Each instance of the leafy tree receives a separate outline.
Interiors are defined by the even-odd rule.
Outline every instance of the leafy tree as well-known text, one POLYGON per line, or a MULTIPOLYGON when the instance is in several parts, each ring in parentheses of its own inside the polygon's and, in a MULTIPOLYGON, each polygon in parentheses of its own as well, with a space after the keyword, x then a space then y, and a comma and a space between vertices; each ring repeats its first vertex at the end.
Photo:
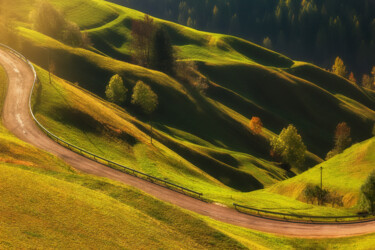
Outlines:
POLYGON ((305 160, 306 151, 306 147, 303 142, 301 137, 298 133, 297 129, 292 125, 290 125, 282 130, 279 136, 275 136, 271 141, 271 152, 281 157, 283 161, 293 167, 299 168, 301 169, 305 160))
POLYGON ((347 124, 346 122, 342 122, 337 125, 335 132, 334 141, 335 139, 335 147, 340 153, 348 147, 350 146, 352 140, 350 136, 351 134, 351 129, 347 124))
POLYGON ((49 3, 43 0, 32 13, 31 16, 33 20, 33 25, 34 29, 44 34, 73 46, 88 47, 91 43, 87 33, 82 33, 79 26, 75 23, 66 20, 62 13, 56 9, 49 3))
POLYGON ((44 34, 52 37, 56 39, 62 39, 62 32, 65 28, 66 22, 64 17, 61 12, 57 10, 48 2, 42 1, 32 13, 31 16, 32 16, 34 29, 44 34))
POLYGON ((133 91, 131 103, 140 107, 144 113, 149 114, 153 113, 156 109, 158 105, 158 97, 156 93, 152 91, 152 90, 148 85, 141 81, 138 81, 133 89, 133 91))
POLYGON ((333 66, 332 67, 332 72, 342 77, 346 77, 347 76, 347 72, 346 67, 344 64, 343 60, 339 57, 338 56, 335 60, 335 62, 333 66))
POLYGON ((75 47, 80 47, 87 48, 91 45, 91 41, 87 32, 81 32, 80 27, 75 23, 71 22, 67 22, 65 28, 63 32, 63 36, 62 40, 68 44, 75 47))
POLYGON ((132 37, 132 41, 131 46, 133 53, 133 59, 136 64, 146 67, 151 67, 151 56, 152 42, 155 31, 154 21, 149 15, 145 15, 143 20, 132 20, 132 32, 131 30, 132 37))
POLYGON ((156 31, 153 42, 152 55, 153 68, 168 74, 173 74, 174 72, 174 67, 175 61, 173 49, 170 39, 167 33, 163 28, 160 28, 156 31))
POLYGON ((263 39, 263 43, 262 43, 265 48, 272 49, 273 45, 272 47, 272 42, 270 38, 268 37, 267 37, 263 39))
POLYGON ((364 74, 362 78, 362 82, 361 83, 363 87, 367 88, 372 89, 374 85, 373 84, 371 80, 371 78, 368 74, 364 74))
POLYGON ((334 148, 327 154, 326 158, 327 160, 338 154, 342 153, 346 148, 350 146, 352 141, 351 136, 351 129, 347 124, 346 122, 342 122, 337 125, 337 126, 335 130, 334 139, 334 148))
POLYGON ((126 99, 126 95, 128 91, 128 89, 124 86, 123 79, 117 74, 110 79, 110 80, 108 85, 107 85, 105 93, 108 100, 117 104, 120 105, 124 103, 126 99))
POLYGON ((349 79, 348 77, 349 81, 350 81, 354 83, 357 83, 357 81, 355 77, 353 72, 352 71, 349 75, 349 79))
POLYGON ((368 177, 365 183, 361 186, 362 204, 363 206, 373 214, 375 213, 375 171, 373 171, 368 177))
POLYGON ((252 119, 251 119, 249 124, 250 130, 251 130, 253 134, 258 135, 262 134, 263 124, 260 118, 258 117, 252 117, 252 119))
MULTIPOLYGON (((151 115, 156 109, 158 105, 158 97, 156 93, 152 91, 152 90, 148 85, 141 81, 138 81, 133 89, 133 93, 131 103, 138 106, 142 109, 145 114, 151 115)), ((151 128, 150 139, 152 144, 153 135, 152 131, 153 127, 151 122, 150 121, 151 128)))

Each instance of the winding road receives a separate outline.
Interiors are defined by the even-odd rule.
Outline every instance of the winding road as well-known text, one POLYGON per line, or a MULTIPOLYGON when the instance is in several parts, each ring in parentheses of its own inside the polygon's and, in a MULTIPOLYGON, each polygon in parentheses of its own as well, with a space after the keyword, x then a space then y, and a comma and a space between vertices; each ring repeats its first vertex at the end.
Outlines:
POLYGON ((46 136, 39 128, 33 120, 29 112, 28 102, 33 83, 34 77, 33 72, 28 64, 13 54, 5 50, 0 50, 0 63, 8 74, 9 84, 2 115, 3 125, 19 138, 39 148, 49 152, 61 158, 76 169, 81 172, 97 176, 109 178, 137 188, 152 196, 180 207, 211 218, 219 221, 255 230, 287 236, 310 238, 331 238, 352 236, 373 233, 375 232, 375 221, 350 224, 306 224, 272 220, 244 214, 233 209, 211 204, 192 198, 171 190, 151 183, 115 170, 90 160, 63 147, 46 136))

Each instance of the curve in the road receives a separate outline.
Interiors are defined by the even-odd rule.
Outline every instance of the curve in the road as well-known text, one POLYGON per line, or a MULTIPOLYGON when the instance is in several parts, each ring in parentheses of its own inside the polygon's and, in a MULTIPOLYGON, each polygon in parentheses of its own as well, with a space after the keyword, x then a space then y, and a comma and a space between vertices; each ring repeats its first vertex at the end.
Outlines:
POLYGON ((52 140, 41 131, 35 123, 32 118, 29 111, 29 99, 34 79, 33 72, 29 65, 18 57, 6 50, 0 50, 0 61, 8 75, 9 84, 3 111, 3 124, 14 134, 21 139, 35 146, 51 153, 61 158, 76 169, 82 172, 112 179, 137 188, 159 199, 173 204, 180 207, 214 219, 219 221, 260 231, 265 232, 288 236, 310 238, 323 238, 344 237, 371 233, 375 232, 375 221, 351 224, 305 224, 271 220, 244 214, 232 209, 204 202, 126 174, 110 168, 88 159, 65 148, 52 140))

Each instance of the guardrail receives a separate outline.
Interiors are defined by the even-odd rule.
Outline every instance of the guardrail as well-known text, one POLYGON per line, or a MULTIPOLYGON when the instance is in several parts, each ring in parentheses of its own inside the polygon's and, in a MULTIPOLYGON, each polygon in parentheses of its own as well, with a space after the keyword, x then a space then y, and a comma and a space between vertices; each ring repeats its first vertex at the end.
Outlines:
POLYGON ((89 159, 115 169, 126 173, 139 178, 162 186, 171 189, 198 199, 203 200, 203 194, 170 182, 164 180, 147 174, 112 161, 106 159, 72 144, 60 138, 51 132, 47 129, 38 121, 33 112, 32 107, 32 97, 38 78, 34 67, 31 62, 27 59, 21 54, 8 46, 0 43, 0 46, 8 50, 13 54, 18 57, 29 65, 33 72, 34 80, 29 98, 29 107, 30 113, 33 119, 36 123, 42 130, 45 134, 56 142, 72 151, 77 153, 89 159))
POLYGON ((370 214, 360 214, 348 216, 317 216, 309 215, 295 214, 276 212, 249 207, 233 203, 234 208, 238 211, 247 214, 255 216, 262 217, 270 219, 296 222, 300 222, 323 223, 352 223, 359 222, 374 221, 375 217, 370 214), (306 218, 308 220, 302 220, 306 218))

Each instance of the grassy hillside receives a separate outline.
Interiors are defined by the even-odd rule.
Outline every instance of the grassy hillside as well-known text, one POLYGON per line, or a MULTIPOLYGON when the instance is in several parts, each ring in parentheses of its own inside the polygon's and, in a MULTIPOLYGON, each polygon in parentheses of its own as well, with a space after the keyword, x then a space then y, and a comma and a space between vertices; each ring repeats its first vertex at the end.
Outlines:
MULTIPOLYGON (((314 247, 316 249, 330 247, 365 249, 374 244, 374 235, 363 236, 345 239, 319 240, 309 240, 275 236, 221 223, 210 219, 187 212, 154 199, 136 190, 102 178, 97 178, 76 173, 68 166, 60 160, 19 140, 9 133, 1 125, 0 134, 0 147, 4 149, 11 145, 10 150, 6 151, 2 150, 0 168, 0 215, 1 219, 0 228, 1 239, 0 248, 27 248, 37 245, 42 248, 125 248, 141 248, 146 246, 151 249, 161 248, 222 249, 269 249, 282 247, 286 249, 314 247)), ((0 96, 4 96, 6 85, 6 75, 0 66, 0 96)))
MULTIPOLYGON (((187 132, 205 140, 216 146, 251 154, 270 160, 265 140, 261 145, 255 142, 256 138, 250 134, 247 125, 248 119, 256 115, 263 120, 266 128, 274 133, 279 133, 281 129, 290 123, 294 123, 301 133, 310 151, 323 158, 331 147, 333 131, 338 122, 345 121, 353 128, 353 136, 356 141, 367 139, 375 120, 373 100, 362 91, 347 81, 315 67, 313 71, 300 63, 295 64, 291 59, 248 42, 234 37, 197 31, 186 27, 156 19, 156 23, 168 31, 177 52, 178 59, 198 62, 200 72, 211 81, 206 98, 197 95, 183 83, 178 83, 171 77, 124 62, 130 60, 131 23, 133 19, 141 19, 143 14, 133 10, 106 3, 119 16, 111 22, 102 21, 98 27, 87 30, 93 42, 94 47, 92 52, 86 50, 70 48, 29 29, 29 23, 19 29, 24 41, 24 53, 35 62, 46 68, 48 53, 44 48, 49 48, 57 69, 56 74, 62 78, 74 82, 100 96, 104 95, 105 85, 113 73, 120 73, 131 87, 139 78, 152 85, 160 97, 160 107, 154 119, 160 124, 187 132), (124 61, 120 62, 100 55, 106 55, 124 61), (217 109, 221 103, 227 111, 217 109), (350 99, 343 100, 338 95, 344 95, 350 99), (192 119, 186 120, 184 114, 188 114, 192 119), (347 105, 354 102, 357 105, 347 105), (213 106, 211 100, 215 102, 213 106)), ((74 19, 66 15, 84 28, 83 20, 74 19)), ((59 4, 63 11, 69 7, 59 4)), ((75 0, 74 2, 78 7, 81 1, 75 0)), ((309 166, 319 161, 314 160, 309 166)))
POLYGON ((234 202, 260 208, 265 208, 278 211, 305 213, 309 214, 346 215, 354 212, 350 210, 341 210, 330 208, 323 209, 319 207, 299 202, 294 199, 261 190, 256 192, 245 192, 231 188, 231 184, 240 189, 239 185, 256 189, 261 188, 257 184, 268 186, 287 177, 286 173, 268 162, 246 154, 217 148, 210 143, 186 133, 170 128, 171 132, 167 134, 156 130, 154 145, 150 144, 148 133, 148 125, 138 120, 130 114, 76 86, 54 76, 52 84, 48 82, 47 72, 39 68, 37 71, 42 84, 36 92, 34 109, 37 117, 52 132, 73 143, 94 153, 133 168, 203 193, 205 197, 229 206, 234 202), (246 179, 253 176, 257 179, 249 179, 246 183, 246 179), (198 146, 194 143, 204 144, 204 146, 198 146))
POLYGON ((325 162, 307 171, 300 175, 272 186, 268 191, 299 199, 303 199, 303 190, 308 183, 315 184, 320 184, 320 167, 323 167, 323 186, 328 189, 344 195, 344 202, 346 206, 351 206, 355 205, 359 197, 360 188, 367 178, 369 174, 375 170, 375 137, 366 141, 357 144, 351 147, 341 154, 336 156, 325 162))
MULTIPOLYGON (((59 136, 93 152, 129 166, 205 193, 209 198, 213 198, 225 204, 230 204, 234 201, 250 205, 250 191, 267 187, 287 178, 289 174, 275 165, 269 155, 268 138, 278 133, 290 123, 296 125, 309 149, 306 168, 318 164, 332 146, 333 131, 338 122, 345 121, 352 127, 354 141, 359 141, 368 138, 375 119, 374 102, 370 95, 347 81, 309 64, 295 62, 284 56, 244 40, 229 36, 198 31, 155 18, 155 23, 165 28, 171 38, 179 60, 196 62, 201 74, 209 80, 209 88, 206 95, 201 95, 189 85, 162 73, 137 66, 130 63, 131 20, 144 18, 142 13, 102 1, 75 0, 68 3, 50 1, 71 20, 77 23, 88 32, 93 42, 93 47, 89 50, 70 47, 31 29, 30 20, 19 18, 18 34, 23 44, 21 51, 40 67, 39 73, 43 83, 40 99, 35 107, 42 122, 59 136), (84 89, 103 97, 106 84, 111 76, 117 73, 124 77, 126 86, 131 89, 138 80, 146 81, 159 96, 160 106, 152 118, 155 128, 155 146, 149 145, 149 118, 142 115, 128 103, 122 109, 91 96, 84 89), (47 68, 49 55, 56 68, 54 75, 80 85, 78 90, 59 80, 49 87, 42 68, 47 68), (251 116, 260 116, 266 128, 263 137, 254 136, 247 127, 251 116), (88 12, 95 12, 90 18, 90 25, 85 17, 88 12), (85 116, 86 123, 79 122, 85 116), (82 11, 85 15, 76 15, 82 11), (81 10, 86 5, 88 10, 81 10)), ((24 17, 33 8, 34 2, 21 3, 24 17)), ((271 194, 266 195, 268 202, 280 205, 271 194)), ((256 194, 256 204, 261 206, 262 196, 256 194)), ((284 207, 295 201, 291 199, 286 203, 282 202, 284 207)), ((301 203, 305 210, 314 209, 301 203)), ((10 6, 11 11, 16 9, 10 6)))
MULTIPOLYGON (((317 215, 345 215, 355 213, 355 208, 338 209, 316 206, 300 202, 301 192, 307 183, 317 183, 320 165, 296 177, 283 181, 293 175, 276 166, 269 156, 268 139, 290 123, 296 124, 309 149, 306 166, 317 165, 331 147, 333 131, 338 122, 347 121, 352 128, 354 141, 358 141, 368 138, 375 119, 373 93, 361 89, 347 81, 312 65, 294 61, 282 55, 235 37, 202 32, 161 20, 154 20, 168 31, 180 61, 193 61, 197 63, 200 73, 210 81, 206 96, 202 95, 188 85, 162 73, 130 64, 130 29, 132 20, 144 18, 142 13, 99 0, 49 1, 88 33, 94 44, 90 49, 73 48, 33 30, 28 17, 36 1, 6 0, 8 14, 16 20, 17 31, 23 47, 17 48, 35 63, 41 83, 35 93, 33 107, 39 120, 51 131, 67 141, 114 161, 203 193, 205 197, 228 206, 234 202, 270 210, 317 215), (130 90, 138 79, 148 83, 159 96, 160 105, 152 120, 155 126, 154 145, 149 142, 149 118, 142 115, 128 103, 121 108, 102 99, 109 78, 117 73, 124 77, 126 85, 130 90), (249 132, 248 123, 251 116, 260 116, 265 125, 264 137, 256 137, 249 132), (56 67, 50 84, 45 70, 49 55, 56 67)), ((216 222, 163 203, 136 190, 107 180, 79 174, 57 158, 22 142, 0 127, 0 190, 1 196, 0 217, 5 219, 0 223, 1 247, 25 247, 37 244, 43 247, 61 247, 140 248, 147 245, 153 248, 204 248, 233 249, 245 247, 252 248, 328 248, 368 248, 374 244, 373 235, 337 240, 310 240, 287 238, 261 233, 216 222)), ((370 139, 323 163, 325 174, 324 185, 345 195, 345 202, 348 207, 355 204, 359 187, 373 167, 372 151, 374 140, 370 139)), ((0 68, 0 80, 4 83, 7 77, 0 68)), ((5 94, 6 85, 1 83, 0 97, 5 94)))

